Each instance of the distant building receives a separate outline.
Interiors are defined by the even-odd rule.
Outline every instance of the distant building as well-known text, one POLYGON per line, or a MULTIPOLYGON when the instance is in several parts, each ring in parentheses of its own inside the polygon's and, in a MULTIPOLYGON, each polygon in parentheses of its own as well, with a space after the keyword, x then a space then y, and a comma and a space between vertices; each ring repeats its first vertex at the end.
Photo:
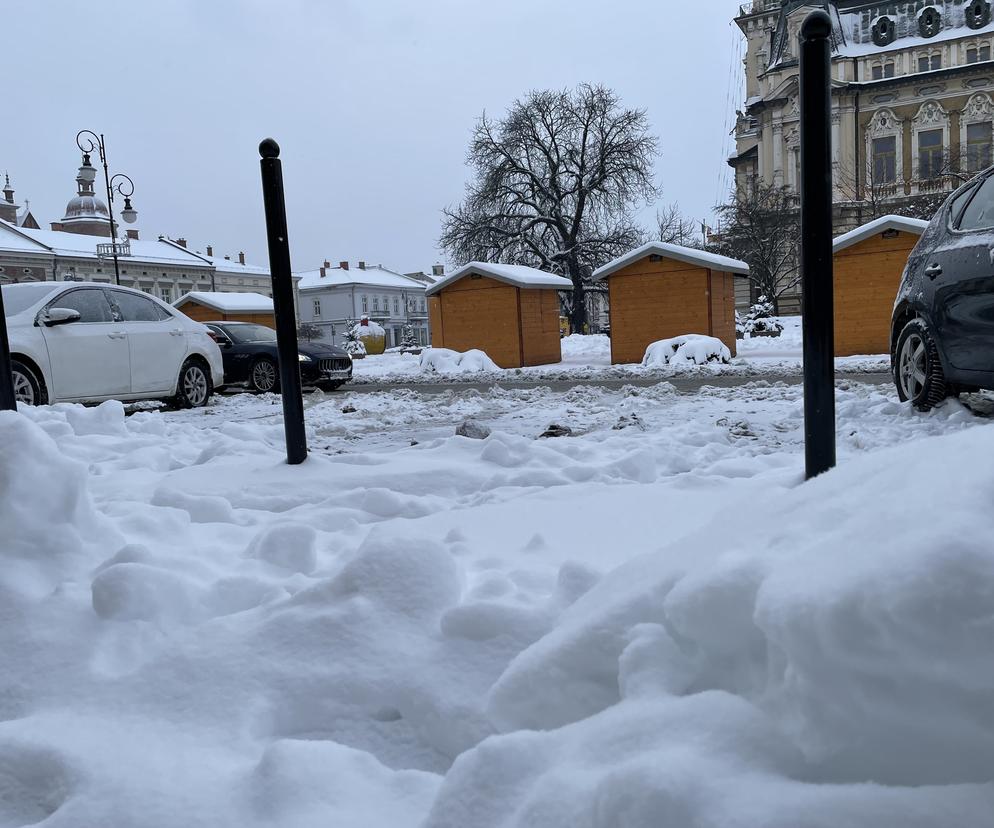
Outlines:
POLYGON ((40 227, 26 204, 23 210, 14 201, 14 191, 11 186, 9 175, 5 174, 5 185, 2 192, 4 197, 0 202, 0 220, 8 222, 15 226, 37 229, 40 227))
POLYGON ((420 345, 430 344, 427 302, 425 292, 427 284, 414 277, 392 271, 380 265, 368 266, 361 260, 354 269, 344 260, 335 268, 326 260, 319 269, 298 274, 298 314, 301 322, 314 324, 324 332, 323 340, 333 344, 341 344, 348 320, 359 320, 363 315, 380 324, 386 330, 386 348, 401 345, 406 327, 410 329, 420 345))

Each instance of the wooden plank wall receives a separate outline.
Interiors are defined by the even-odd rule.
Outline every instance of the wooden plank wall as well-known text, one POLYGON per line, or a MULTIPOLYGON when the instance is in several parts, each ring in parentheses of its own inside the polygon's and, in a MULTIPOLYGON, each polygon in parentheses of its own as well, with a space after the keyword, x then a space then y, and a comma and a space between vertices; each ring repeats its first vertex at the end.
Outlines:
POLYGON ((430 343, 433 347, 444 347, 444 333, 443 320, 441 310, 441 297, 437 294, 428 298, 429 323, 431 340, 430 343))
POLYGON ((201 322, 214 321, 227 321, 248 322, 263 325, 275 329, 275 321, 273 313, 240 313, 230 312, 224 313, 191 300, 185 304, 178 310, 193 320, 201 322))
POLYGON ((891 316, 902 273, 911 250, 920 238, 917 234, 901 231, 886 239, 881 232, 834 255, 834 304, 835 356, 889 353, 891 316))
POLYGON ((559 325, 560 308, 557 290, 518 289, 521 313, 523 364, 529 366, 556 363, 561 362, 561 341, 559 325))
POLYGON ((459 351, 478 349, 485 351, 496 364, 503 368, 521 367, 521 336, 518 321, 518 308, 517 289, 510 285, 485 277, 468 276, 446 287, 434 297, 439 299, 440 324, 433 335, 433 345, 459 351))
MULTIPOLYGON (((708 271, 704 268, 668 259, 653 261, 646 257, 608 276, 611 319, 611 351, 613 364, 640 363, 649 344, 656 341, 688 333, 709 334, 709 301, 707 293, 708 271)), ((734 348, 734 325, 731 342, 734 348)))
POLYGON ((717 337, 729 348, 732 356, 736 356, 735 314, 736 298, 736 278, 733 274, 720 271, 711 271, 711 330, 710 335, 717 337))

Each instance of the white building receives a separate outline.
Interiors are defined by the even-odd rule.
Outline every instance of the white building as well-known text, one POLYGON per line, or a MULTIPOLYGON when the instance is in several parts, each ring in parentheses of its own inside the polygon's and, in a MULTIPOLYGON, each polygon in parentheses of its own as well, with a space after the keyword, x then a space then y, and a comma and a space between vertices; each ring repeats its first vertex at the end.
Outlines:
POLYGON ((428 345, 430 341, 425 283, 385 268, 381 265, 369 266, 360 261, 357 268, 351 268, 348 262, 341 262, 334 268, 326 260, 320 269, 298 274, 298 310, 301 323, 312 323, 324 332, 323 340, 341 345, 348 320, 358 320, 365 316, 381 325, 386 331, 387 347, 394 347, 402 342, 405 328, 410 328, 419 344, 428 345))

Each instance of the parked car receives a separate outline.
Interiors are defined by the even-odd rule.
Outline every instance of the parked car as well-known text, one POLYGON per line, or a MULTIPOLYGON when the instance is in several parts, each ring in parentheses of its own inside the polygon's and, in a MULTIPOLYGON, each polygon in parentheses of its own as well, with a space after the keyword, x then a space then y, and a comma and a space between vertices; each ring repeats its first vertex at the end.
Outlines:
POLYGON ((153 297, 129 288, 96 283, 43 282, 5 285, 1 288, 9 337, 16 399, 29 405, 56 402, 96 402, 106 400, 165 399, 183 407, 204 406, 224 379, 221 353, 205 327, 153 297))
POLYGON ((894 378, 900 398, 926 411, 948 396, 980 389, 994 389, 994 210, 994 166, 953 192, 935 215, 909 256, 893 311, 891 330, 891 359, 894 378))
MULTIPOLYGON (((275 330, 265 326, 248 322, 209 321, 204 323, 212 333, 221 350, 226 384, 244 384, 258 392, 273 392, 279 389, 278 351, 275 330)), ((352 359, 342 348, 318 342, 300 342, 298 346, 301 381, 306 386, 313 386, 328 390, 334 390, 352 378, 352 359)))

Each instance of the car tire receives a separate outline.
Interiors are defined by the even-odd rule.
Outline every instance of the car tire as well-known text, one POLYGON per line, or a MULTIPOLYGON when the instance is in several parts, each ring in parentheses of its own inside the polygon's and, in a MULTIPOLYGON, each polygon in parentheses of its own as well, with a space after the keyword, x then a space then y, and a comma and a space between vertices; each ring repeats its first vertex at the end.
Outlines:
POLYGON ((894 354, 893 374, 899 397, 903 401, 909 401, 917 409, 924 412, 929 410, 951 394, 946 382, 936 343, 927 324, 919 319, 913 319, 906 324, 899 335, 894 354))
POLYGON ((323 383, 319 385, 320 390, 327 392, 332 392, 336 390, 341 387, 344 383, 344 381, 340 382, 329 382, 323 383))
POLYGON ((45 400, 44 386, 41 381, 28 366, 16 359, 10 359, 15 399, 18 403, 34 406, 44 404, 45 400))
POLYGON ((253 391, 263 393, 275 393, 279 391, 279 371, 276 362, 268 357, 261 357, 254 362, 249 373, 249 384, 253 391))
POLYGON ((207 405, 214 391, 210 370, 202 360, 191 358, 185 361, 179 373, 176 394, 172 400, 176 408, 186 409, 201 407, 207 405))

